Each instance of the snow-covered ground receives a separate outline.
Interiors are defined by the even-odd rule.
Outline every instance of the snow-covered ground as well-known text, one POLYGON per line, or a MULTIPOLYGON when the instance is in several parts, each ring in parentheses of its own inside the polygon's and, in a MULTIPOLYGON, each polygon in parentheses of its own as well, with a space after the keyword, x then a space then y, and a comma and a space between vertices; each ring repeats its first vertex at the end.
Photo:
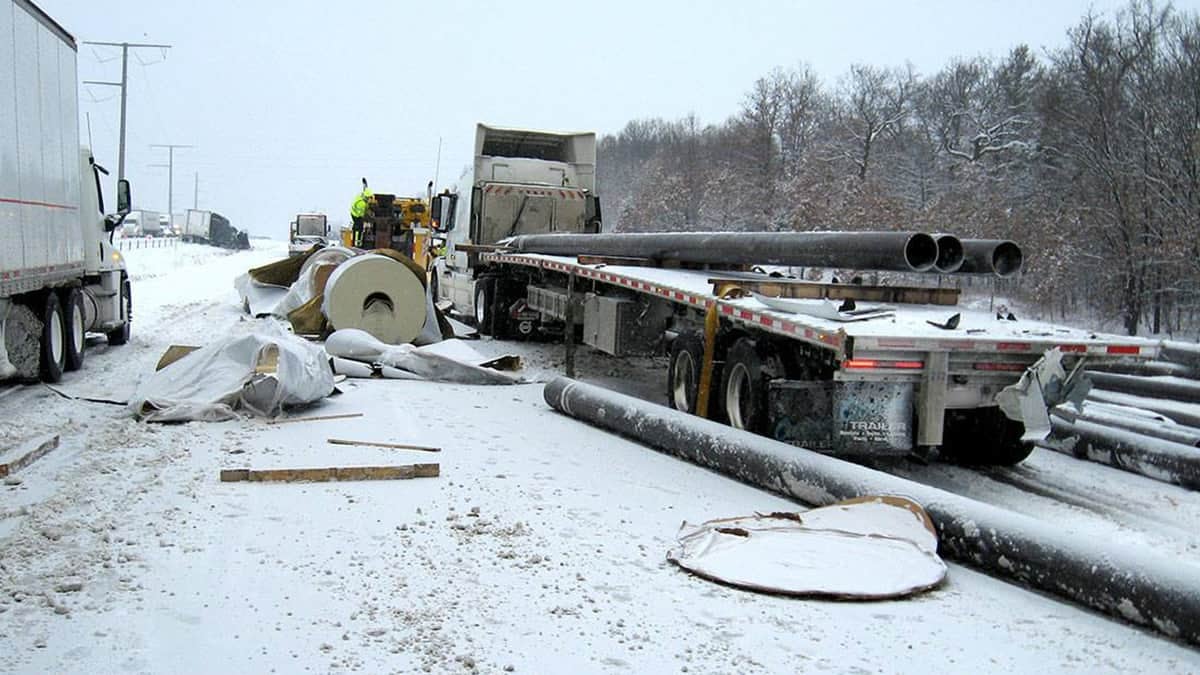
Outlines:
MULTIPOLYGON (((122 407, 62 399, 41 386, 0 388, 3 445, 51 432, 61 434, 62 445, 0 487, 0 639, 6 647, 0 670, 15 672, 692 672, 1197 672, 1200 651, 954 564, 941 589, 904 601, 857 603, 787 599, 726 588, 685 574, 664 559, 681 522, 799 508, 795 504, 562 417, 543 404, 540 385, 475 387, 406 381, 347 381, 343 392, 305 414, 364 413, 362 418, 277 425, 256 420, 159 426, 136 423, 122 407), (440 461, 440 478, 352 483, 219 483, 219 469, 401 463, 440 461), (328 445, 329 437, 441 446, 439 454, 328 445)), ((941 465, 903 470, 912 477, 1034 515, 1095 537, 1160 549, 1165 557, 1197 561, 1197 494, 1041 450, 1016 470, 982 473, 941 465)), ((135 336, 125 348, 94 347, 81 372, 68 374, 61 388, 71 394, 124 399, 170 344, 201 344, 215 336, 252 330, 257 323, 242 316, 232 285, 234 275, 285 254, 285 245, 256 241, 253 251, 235 253, 192 245, 127 252, 134 282, 135 336)), ((620 361, 582 350, 580 376, 645 397, 661 398, 661 360, 620 361)), ((483 351, 522 353, 529 373, 546 376, 561 368, 562 346, 482 341, 483 351)))

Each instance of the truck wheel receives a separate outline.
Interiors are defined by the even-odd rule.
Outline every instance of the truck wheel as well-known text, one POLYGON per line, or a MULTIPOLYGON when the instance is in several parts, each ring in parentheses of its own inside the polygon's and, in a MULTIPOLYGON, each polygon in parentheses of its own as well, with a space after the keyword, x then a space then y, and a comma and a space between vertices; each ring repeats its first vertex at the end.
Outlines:
POLYGON ((83 293, 79 288, 71 288, 66 293, 63 305, 65 319, 66 351, 66 371, 72 371, 79 370, 83 365, 85 349, 85 335, 83 293))
POLYGON ((56 293, 52 291, 46 293, 41 317, 43 322, 41 341, 39 373, 43 381, 50 383, 59 382, 66 367, 67 342, 66 323, 62 306, 56 293))
POLYGON ((128 342, 131 334, 132 311, 131 290, 131 284, 129 280, 123 277, 123 281, 121 287, 121 301, 125 318, 124 323, 119 327, 107 333, 107 338, 109 346, 118 346, 123 345, 128 342))
POLYGON ((498 316, 496 312, 496 279, 491 277, 485 277, 478 280, 475 287, 474 308, 474 318, 479 334, 500 337, 504 331, 501 324, 503 317, 498 316))
POLYGON ((1012 466, 1020 463, 1033 452, 1034 445, 1020 441, 1023 430, 1023 423, 1008 419, 997 406, 979 409, 947 411, 943 449, 947 458, 955 462, 968 465, 987 465, 1012 466))
POLYGON ((732 427, 763 434, 769 430, 768 389, 770 380, 786 376, 786 370, 782 358, 768 345, 759 345, 755 339, 744 337, 738 339, 728 353, 723 370, 719 398, 720 408, 732 427))
MULTIPOLYGON (((703 361, 704 347, 703 337, 696 333, 682 333, 671 344, 667 376, 667 391, 668 403, 671 408, 691 414, 697 414, 697 405, 703 361)), ((718 421, 724 420, 722 407, 716 395, 710 395, 707 418, 718 421)), ((719 390, 720 371, 714 363, 711 392, 719 390)))

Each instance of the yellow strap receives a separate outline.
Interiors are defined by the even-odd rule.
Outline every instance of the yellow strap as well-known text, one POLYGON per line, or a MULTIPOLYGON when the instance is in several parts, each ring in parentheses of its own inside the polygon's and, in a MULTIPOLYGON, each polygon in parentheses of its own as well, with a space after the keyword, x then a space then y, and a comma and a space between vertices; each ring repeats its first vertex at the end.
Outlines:
POLYGON ((718 305, 715 300, 708 308, 705 319, 704 350, 696 404, 696 414, 703 418, 708 418, 708 407, 711 387, 715 354, 715 340, 719 325, 719 310, 718 305))

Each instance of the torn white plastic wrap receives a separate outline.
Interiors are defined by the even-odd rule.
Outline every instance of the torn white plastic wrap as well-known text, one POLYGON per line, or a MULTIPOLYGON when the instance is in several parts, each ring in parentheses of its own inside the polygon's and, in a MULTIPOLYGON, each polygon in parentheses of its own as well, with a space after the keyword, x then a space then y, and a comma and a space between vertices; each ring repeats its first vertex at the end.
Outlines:
POLYGON ((129 404, 132 413, 148 422, 219 421, 238 417, 238 411, 245 411, 258 416, 276 416, 285 407, 304 405, 320 400, 334 391, 334 376, 324 352, 319 347, 289 335, 252 334, 246 336, 222 338, 185 356, 154 373, 140 384, 129 404))
POLYGON ((747 589, 780 594, 867 600, 903 597, 934 588, 943 582, 948 568, 936 553, 937 539, 931 519, 917 503, 899 496, 865 497, 798 513, 775 513, 708 521, 700 525, 682 524, 676 548, 667 553, 668 560, 701 577, 747 589))
MULTIPOLYGON (((521 383, 519 377, 478 365, 489 360, 459 341, 450 340, 425 347, 415 347, 409 344, 389 345, 383 343, 365 331, 357 329, 341 329, 330 335, 325 342, 325 350, 334 360, 335 366, 344 361, 371 364, 374 374, 397 379, 423 379, 441 382, 487 385, 521 383)), ((361 376, 361 368, 344 363, 337 371, 350 377, 361 376)))
POLYGON ((252 316, 259 317, 272 315, 282 299, 288 294, 289 288, 272 284, 263 283, 255 280, 246 272, 235 278, 234 285, 242 300, 244 310, 252 316))
POLYGON ((289 288, 287 292, 274 308, 271 313, 281 318, 287 318, 288 314, 313 299, 317 294, 317 285, 316 276, 321 269, 327 267, 335 268, 355 256, 354 251, 343 247, 328 247, 315 252, 308 257, 300 268, 297 279, 289 288))

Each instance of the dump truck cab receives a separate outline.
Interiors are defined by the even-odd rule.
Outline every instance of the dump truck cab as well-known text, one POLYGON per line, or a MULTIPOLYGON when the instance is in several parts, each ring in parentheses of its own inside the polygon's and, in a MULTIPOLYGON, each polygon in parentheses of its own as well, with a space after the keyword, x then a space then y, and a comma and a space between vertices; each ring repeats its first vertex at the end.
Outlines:
POLYGON ((445 254, 435 262, 434 283, 438 301, 451 303, 456 311, 480 320, 491 303, 493 281, 487 278, 488 265, 478 254, 506 238, 523 234, 600 232, 601 226, 600 206, 595 191, 595 133, 562 133, 493 127, 479 123, 476 130, 474 163, 455 191, 447 191, 432 198, 433 228, 445 240, 445 254))

